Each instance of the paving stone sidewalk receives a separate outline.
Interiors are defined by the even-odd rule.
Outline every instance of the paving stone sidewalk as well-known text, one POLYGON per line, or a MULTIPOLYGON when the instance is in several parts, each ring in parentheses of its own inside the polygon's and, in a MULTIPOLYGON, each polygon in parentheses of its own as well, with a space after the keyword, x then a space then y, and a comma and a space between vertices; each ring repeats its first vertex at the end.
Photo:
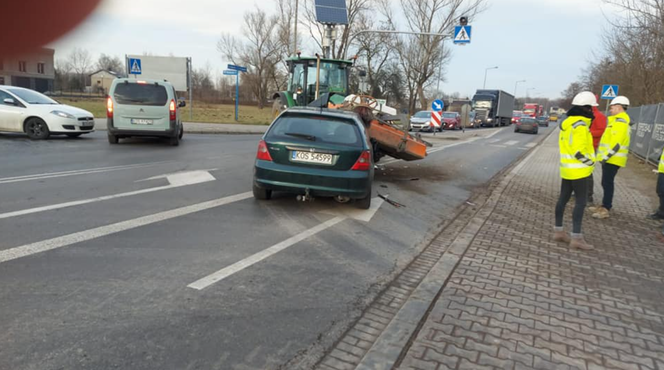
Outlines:
MULTIPOLYGON (((397 369, 573 369, 664 370, 664 245, 655 237, 661 224, 643 219, 654 207, 649 197, 630 186, 631 179, 626 179, 619 173, 612 217, 607 220, 593 220, 588 210, 584 219, 585 239, 597 248, 593 251, 578 251, 552 241, 553 212, 559 191, 557 136, 553 133, 507 185, 492 213, 473 240, 420 329, 403 352, 397 369)), ((566 230, 571 227, 571 204, 566 213, 566 230)), ((600 173, 596 173, 596 194, 601 195, 600 173)))

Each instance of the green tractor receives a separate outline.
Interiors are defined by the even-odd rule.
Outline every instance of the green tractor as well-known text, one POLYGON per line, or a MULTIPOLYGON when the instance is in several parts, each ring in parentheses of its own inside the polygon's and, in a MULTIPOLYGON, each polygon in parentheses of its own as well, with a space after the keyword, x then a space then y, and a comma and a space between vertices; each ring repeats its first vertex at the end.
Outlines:
POLYGON ((343 100, 349 93, 349 72, 354 63, 354 60, 345 60, 325 59, 317 57, 302 57, 298 55, 287 60, 289 75, 287 90, 275 93, 272 97, 274 101, 272 112, 274 118, 287 108, 295 106, 305 106, 317 99, 323 94, 330 93, 330 102, 334 104, 342 104, 343 100))

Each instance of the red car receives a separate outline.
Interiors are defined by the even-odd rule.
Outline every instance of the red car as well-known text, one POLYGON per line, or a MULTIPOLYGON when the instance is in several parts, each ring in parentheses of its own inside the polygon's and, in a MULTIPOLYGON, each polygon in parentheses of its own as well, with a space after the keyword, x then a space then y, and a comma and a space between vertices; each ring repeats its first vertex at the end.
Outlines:
POLYGON ((513 111, 513 116, 511 120, 511 123, 514 124, 518 124, 520 121, 523 116, 524 118, 524 115, 522 111, 513 111))
POLYGON ((459 113, 455 112, 443 112, 442 115, 442 129, 447 129, 451 130, 456 129, 461 129, 461 118, 459 113))

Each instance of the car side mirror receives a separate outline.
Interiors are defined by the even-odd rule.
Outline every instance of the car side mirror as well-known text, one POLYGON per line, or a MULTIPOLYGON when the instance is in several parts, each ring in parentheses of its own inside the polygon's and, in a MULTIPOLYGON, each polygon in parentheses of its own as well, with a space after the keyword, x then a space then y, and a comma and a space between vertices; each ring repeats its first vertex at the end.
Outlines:
POLYGON ((7 98, 3 100, 4 104, 16 106, 17 104, 15 100, 10 98, 7 98))
POLYGON ((178 103, 178 107, 185 107, 186 105, 186 101, 184 100, 179 100, 178 103))

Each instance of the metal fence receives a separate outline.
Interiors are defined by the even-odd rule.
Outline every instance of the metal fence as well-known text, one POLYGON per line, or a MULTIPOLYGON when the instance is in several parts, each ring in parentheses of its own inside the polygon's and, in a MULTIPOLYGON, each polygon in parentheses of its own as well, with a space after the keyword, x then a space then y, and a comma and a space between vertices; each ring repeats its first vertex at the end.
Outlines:
POLYGON ((634 124, 631 127, 631 142, 630 151, 636 155, 644 159, 648 163, 658 164, 664 148, 664 104, 656 104, 641 107, 629 108, 627 112, 631 120, 634 124))

